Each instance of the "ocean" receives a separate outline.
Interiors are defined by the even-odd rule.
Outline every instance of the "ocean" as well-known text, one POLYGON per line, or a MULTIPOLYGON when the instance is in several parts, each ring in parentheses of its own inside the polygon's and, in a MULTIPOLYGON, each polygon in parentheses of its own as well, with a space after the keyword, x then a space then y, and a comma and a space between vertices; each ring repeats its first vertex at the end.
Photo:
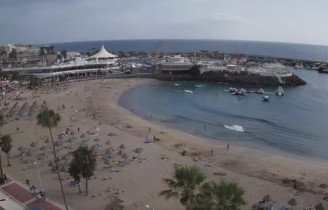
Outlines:
POLYGON ((301 44, 285 43, 271 42, 249 41, 218 40, 119 40, 115 41, 106 40, 102 41, 69 42, 65 43, 48 43, 55 46, 55 51, 63 51, 61 50, 84 52, 92 52, 96 49, 100 49, 102 43, 108 51, 113 52, 124 51, 128 52, 130 51, 141 52, 139 51, 148 52, 155 52, 159 42, 162 42, 161 52, 197 52, 201 50, 218 51, 222 53, 231 53, 242 54, 259 55, 276 57, 287 58, 301 59, 313 61, 326 61, 328 46, 313 45, 301 44))
POLYGON ((328 74, 320 74, 315 71, 301 70, 294 70, 297 75, 307 82, 306 86, 285 88, 285 96, 277 96, 273 93, 277 90, 271 87, 263 87, 264 91, 271 97, 270 102, 262 102, 262 95, 251 93, 244 97, 233 96, 227 91, 230 86, 221 85, 213 83, 203 83, 207 86, 197 88, 193 82, 179 82, 180 86, 176 86, 171 82, 162 82, 158 85, 146 85, 134 88, 122 94, 118 101, 119 105, 141 117, 185 132, 192 135, 208 138, 214 140, 220 140, 249 147, 271 151, 280 151, 302 157, 309 157, 319 160, 328 160, 328 79, 328 74), (194 94, 186 94, 183 90, 192 90, 194 94))

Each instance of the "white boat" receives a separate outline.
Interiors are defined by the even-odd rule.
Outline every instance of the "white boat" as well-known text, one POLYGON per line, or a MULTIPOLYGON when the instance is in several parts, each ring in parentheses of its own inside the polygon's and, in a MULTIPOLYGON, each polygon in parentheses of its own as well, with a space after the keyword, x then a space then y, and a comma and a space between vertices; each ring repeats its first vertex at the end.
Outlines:
POLYGON ((180 86, 182 84, 176 83, 173 84, 176 86, 180 86))
POLYGON ((268 96, 263 96, 263 99, 261 99, 265 102, 269 102, 270 101, 270 97, 268 96))
POLYGON ((235 93, 233 92, 238 92, 238 89, 236 88, 231 87, 229 88, 229 92, 235 93))
POLYGON ((201 84, 196 84, 195 87, 200 88, 206 86, 201 84))
POLYGON ((282 87, 283 86, 279 86, 276 92, 276 95, 281 96, 285 95, 284 94, 284 91, 282 87))
POLYGON ((242 96, 246 96, 247 94, 247 90, 243 89, 241 89, 236 92, 232 93, 233 95, 242 96))
POLYGON ((189 90, 184 90, 184 92, 189 94, 193 94, 193 91, 189 90))

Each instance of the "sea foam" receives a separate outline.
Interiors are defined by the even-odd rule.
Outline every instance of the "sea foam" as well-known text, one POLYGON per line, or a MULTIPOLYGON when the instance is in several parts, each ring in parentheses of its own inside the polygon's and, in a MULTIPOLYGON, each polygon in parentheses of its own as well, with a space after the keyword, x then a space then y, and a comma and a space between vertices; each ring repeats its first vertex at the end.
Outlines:
POLYGON ((233 126, 224 125, 225 128, 236 131, 240 132, 244 132, 244 128, 242 126, 238 125, 231 125, 233 126))

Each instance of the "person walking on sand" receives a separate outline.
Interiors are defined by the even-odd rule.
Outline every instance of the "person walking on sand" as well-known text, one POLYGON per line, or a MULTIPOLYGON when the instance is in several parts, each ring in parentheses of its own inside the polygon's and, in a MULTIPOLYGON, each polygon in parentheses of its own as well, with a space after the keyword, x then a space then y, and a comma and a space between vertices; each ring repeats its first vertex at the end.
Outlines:
POLYGON ((149 127, 149 134, 151 131, 151 127, 149 127))
POLYGON ((227 144, 227 150, 229 150, 230 146, 231 145, 227 144))

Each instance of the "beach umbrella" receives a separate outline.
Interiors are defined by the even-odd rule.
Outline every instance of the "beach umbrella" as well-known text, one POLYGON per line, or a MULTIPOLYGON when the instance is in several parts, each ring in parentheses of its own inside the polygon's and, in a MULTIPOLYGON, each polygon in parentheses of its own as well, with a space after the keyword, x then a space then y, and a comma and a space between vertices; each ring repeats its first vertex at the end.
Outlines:
POLYGON ((121 150, 120 149, 117 153, 118 156, 119 154, 119 156, 123 154, 121 150))
POLYGON ((80 137, 81 138, 85 138, 85 134, 81 134, 80 137))
POLYGON ((49 137, 46 137, 45 142, 46 143, 50 143, 49 137))
POLYGON ((140 153, 144 152, 143 151, 143 148, 136 148, 135 151, 136 154, 137 152, 139 159, 140 157, 139 158, 140 153))
POLYGON ((272 201, 272 200, 269 194, 265 196, 264 196, 262 200, 265 202, 269 202, 272 201))
POLYGON ((128 158, 128 156, 125 152, 124 155, 123 153, 121 157, 125 159, 125 161, 126 163, 126 159, 128 158))
POLYGON ((288 201, 288 204, 292 206, 292 210, 293 208, 293 207, 297 205, 297 202, 295 198, 292 198, 292 199, 288 201))
POLYGON ((21 152, 25 149, 21 146, 19 146, 18 151, 22 151, 21 152))
POLYGON ((111 153, 110 147, 109 149, 108 147, 105 151, 106 156, 107 155, 110 155, 111 153))
POLYGON ((122 144, 118 147, 121 149, 126 149, 126 146, 123 144, 122 144))
POLYGON ((109 140, 104 143, 107 145, 111 145, 111 144, 110 140, 109 140))
POLYGON ((111 132, 107 135, 110 136, 116 136, 116 134, 111 132))
POLYGON ((325 210, 325 209, 322 203, 319 203, 321 204, 317 204, 315 207, 315 210, 325 210))

